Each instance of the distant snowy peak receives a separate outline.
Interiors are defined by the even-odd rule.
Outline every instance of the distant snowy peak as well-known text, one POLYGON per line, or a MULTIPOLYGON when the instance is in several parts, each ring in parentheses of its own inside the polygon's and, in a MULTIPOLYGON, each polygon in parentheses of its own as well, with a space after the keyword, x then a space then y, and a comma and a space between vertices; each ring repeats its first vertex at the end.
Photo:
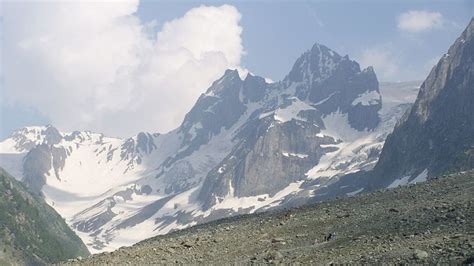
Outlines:
POLYGON ((46 126, 26 127, 14 131, 10 137, 0 142, 0 159, 2 166, 12 172, 16 173, 33 192, 41 194, 42 187, 53 179, 62 182, 73 174, 66 171, 77 163, 79 175, 87 170, 96 174, 96 171, 109 171, 113 169, 123 175, 140 166, 145 158, 157 149, 155 139, 161 135, 142 132, 137 135, 127 139, 123 139, 106 137, 102 134, 85 131, 75 131, 67 133, 61 132, 51 125, 46 126))
POLYGON ((149 153, 156 148, 153 140, 161 134, 155 133, 141 132, 134 136, 126 139, 107 137, 100 133, 96 133, 89 131, 83 131, 61 132, 52 125, 47 125, 45 126, 32 126, 21 128, 16 130, 6 139, 0 142, 0 153, 8 153, 8 149, 17 153, 27 152, 38 145, 45 144, 49 145, 73 143, 92 144, 106 144, 112 142, 123 142, 124 149, 131 151, 138 152, 149 153), (130 149, 131 145, 134 149, 130 149))
POLYGON ((120 139, 105 137, 103 134, 95 133, 88 131, 75 131, 68 133, 61 132, 52 125, 48 125, 44 126, 31 126, 18 129, 13 132, 10 137, 0 142, 0 153, 25 153, 39 145, 45 144, 46 145, 54 145, 62 143, 103 143, 120 140, 120 139))
POLYGON ((14 131, 10 137, 4 141, 0 142, 0 153, 22 153, 27 152, 33 148, 37 145, 42 144, 55 144, 60 142, 63 136, 57 129, 50 125, 45 126, 37 126, 25 127, 14 131))

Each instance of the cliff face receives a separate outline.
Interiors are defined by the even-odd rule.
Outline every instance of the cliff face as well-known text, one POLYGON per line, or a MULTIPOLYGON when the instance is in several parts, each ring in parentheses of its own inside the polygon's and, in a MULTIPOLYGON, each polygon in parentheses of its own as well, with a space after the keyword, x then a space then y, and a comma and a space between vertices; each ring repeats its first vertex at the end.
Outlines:
POLYGON ((378 163, 373 172, 373 182, 371 186, 386 186, 398 179, 405 178, 409 180, 421 175, 425 177, 437 175, 449 171, 470 169, 474 168, 474 35, 474 18, 462 34, 442 57, 422 85, 416 101, 411 110, 389 136, 386 141, 378 163))

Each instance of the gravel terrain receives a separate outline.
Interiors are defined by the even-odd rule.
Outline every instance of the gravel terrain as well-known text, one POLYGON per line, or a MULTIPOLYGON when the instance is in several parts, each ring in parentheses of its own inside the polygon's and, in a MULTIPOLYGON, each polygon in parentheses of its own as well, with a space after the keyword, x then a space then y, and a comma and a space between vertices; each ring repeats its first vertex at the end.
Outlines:
POLYGON ((122 248, 114 252, 95 255, 89 258, 71 260, 67 264, 150 264, 175 263, 192 264, 253 263, 293 263, 297 262, 305 264, 378 263, 383 262, 416 264, 420 263, 465 264, 474 263, 474 172, 466 172, 439 178, 425 183, 376 192, 273 213, 257 214, 225 219, 145 240, 131 247, 122 248))

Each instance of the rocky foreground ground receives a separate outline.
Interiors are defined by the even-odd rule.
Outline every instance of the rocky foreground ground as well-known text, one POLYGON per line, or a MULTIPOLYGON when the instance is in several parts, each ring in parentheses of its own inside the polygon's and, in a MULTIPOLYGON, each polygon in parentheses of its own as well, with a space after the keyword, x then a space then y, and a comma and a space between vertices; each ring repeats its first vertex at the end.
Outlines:
POLYGON ((66 263, 70 264, 148 264, 175 263, 192 264, 253 263, 292 263, 297 262, 305 264, 378 263, 415 263, 474 264, 474 172, 465 172, 436 179, 428 182, 356 196, 274 213, 258 214, 222 220, 146 240, 131 247, 123 248, 111 253, 98 254, 86 259, 76 259, 66 263))

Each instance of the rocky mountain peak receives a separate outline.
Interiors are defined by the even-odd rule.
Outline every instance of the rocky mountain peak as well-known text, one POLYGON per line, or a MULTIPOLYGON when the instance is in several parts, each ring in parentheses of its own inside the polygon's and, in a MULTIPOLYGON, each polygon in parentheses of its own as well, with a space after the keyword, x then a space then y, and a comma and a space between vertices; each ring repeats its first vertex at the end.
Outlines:
POLYGON ((46 144, 50 145, 59 143, 63 137, 63 136, 56 128, 51 125, 44 126, 37 126, 25 127, 14 131, 10 137, 15 143, 14 147, 17 152, 24 152, 28 151, 33 148, 37 145, 42 144, 46 144))
POLYGON ((45 142, 45 143, 50 145, 59 143, 63 137, 61 133, 56 128, 51 125, 47 125, 45 130, 43 131, 45 142))
POLYGON ((378 113, 382 104, 378 81, 375 73, 372 67, 361 70, 359 64, 351 59, 347 56, 342 56, 323 45, 315 44, 311 49, 298 58, 292 69, 283 82, 288 91, 292 93, 302 101, 308 101, 315 105, 325 116, 335 112, 348 115, 349 122, 352 127, 358 130, 372 130, 379 124, 380 120, 378 113))
POLYGON ((248 73, 244 81, 243 86, 242 96, 244 96, 244 100, 252 102, 256 102, 262 100, 265 96, 267 89, 267 84, 264 78, 257 76, 255 76, 250 73, 248 73))
POLYGON ((291 82, 302 82, 306 81, 313 82, 320 82, 324 80, 330 76, 333 72, 338 64, 343 60, 348 60, 348 57, 342 57, 337 53, 333 51, 325 46, 315 43, 313 47, 298 58, 294 65, 292 69, 285 79, 291 82))
POLYGON ((204 95, 207 96, 215 96, 217 97, 226 92, 229 88, 234 88, 239 86, 242 82, 241 78, 240 78, 238 70, 234 69, 227 69, 222 77, 214 82, 213 83, 208 89, 204 95))

